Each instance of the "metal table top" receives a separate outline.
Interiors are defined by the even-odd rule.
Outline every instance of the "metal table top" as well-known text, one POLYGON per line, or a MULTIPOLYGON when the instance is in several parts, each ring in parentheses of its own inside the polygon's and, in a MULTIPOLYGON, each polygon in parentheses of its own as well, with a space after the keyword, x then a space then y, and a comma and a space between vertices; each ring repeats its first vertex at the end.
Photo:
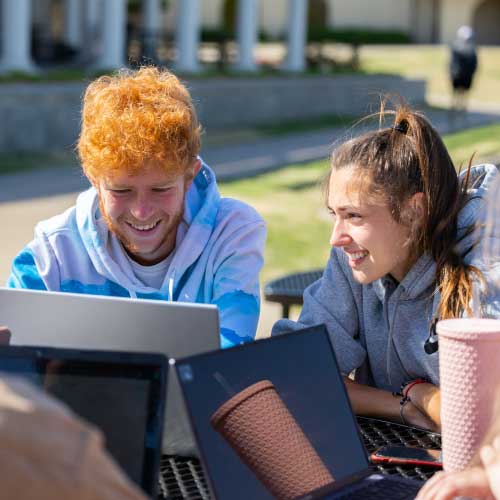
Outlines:
MULTIPOLYGON (((160 477, 160 499, 175 500, 179 499, 206 500, 210 499, 207 485, 201 465, 198 459, 172 456, 164 456, 162 459, 160 477)), ((399 445, 416 446, 428 448, 441 448, 441 438, 438 434, 387 421, 363 417, 357 417, 359 427, 366 449, 369 454, 384 445, 399 445)), ((438 469, 433 467, 423 466, 378 464, 373 467, 385 473, 423 480, 429 479, 438 469)))

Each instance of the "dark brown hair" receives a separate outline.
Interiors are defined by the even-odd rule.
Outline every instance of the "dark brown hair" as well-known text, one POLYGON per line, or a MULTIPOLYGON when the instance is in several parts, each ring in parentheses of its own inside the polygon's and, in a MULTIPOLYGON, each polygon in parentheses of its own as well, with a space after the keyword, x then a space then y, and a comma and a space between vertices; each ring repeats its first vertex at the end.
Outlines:
POLYGON ((437 313, 440 319, 459 317, 464 310, 471 315, 470 303, 472 298, 472 280, 475 275, 480 281, 483 277, 477 268, 465 264, 464 258, 471 248, 464 253, 458 253, 457 243, 472 233, 474 226, 469 227, 457 237, 457 220, 459 212, 469 200, 468 190, 470 166, 460 181, 450 156, 440 136, 423 115, 410 109, 407 105, 401 104, 394 110, 385 110, 383 103, 379 115, 380 123, 393 115, 394 125, 367 133, 344 143, 333 152, 329 178, 335 170, 352 165, 363 173, 368 181, 367 195, 380 196, 387 202, 392 215, 397 222, 406 223, 402 213, 404 202, 411 196, 420 192, 424 195, 425 212, 421 224, 411 226, 412 251, 416 257, 428 252, 437 264, 436 275, 437 289, 442 294, 437 313))

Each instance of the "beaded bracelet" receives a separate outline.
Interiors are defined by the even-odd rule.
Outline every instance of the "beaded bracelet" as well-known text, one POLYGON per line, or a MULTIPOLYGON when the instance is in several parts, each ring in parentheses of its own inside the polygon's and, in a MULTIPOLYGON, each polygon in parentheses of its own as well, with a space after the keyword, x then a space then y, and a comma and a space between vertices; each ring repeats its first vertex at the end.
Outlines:
POLYGON ((411 402, 410 398, 403 396, 400 401, 400 416, 401 420, 404 425, 407 425, 406 419, 405 419, 403 411, 407 403, 411 402))

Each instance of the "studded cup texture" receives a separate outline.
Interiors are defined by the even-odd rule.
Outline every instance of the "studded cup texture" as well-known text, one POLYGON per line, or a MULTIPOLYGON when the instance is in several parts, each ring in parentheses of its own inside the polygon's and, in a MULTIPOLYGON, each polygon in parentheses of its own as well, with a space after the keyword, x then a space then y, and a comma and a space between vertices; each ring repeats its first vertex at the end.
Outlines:
POLYGON ((254 473, 274 497, 281 500, 292 499, 303 495, 315 489, 332 483, 334 479, 318 455, 277 392, 271 381, 263 380, 248 387, 223 404, 211 417, 211 424, 227 441, 242 460, 254 473))
POLYGON ((442 439, 443 463, 445 471, 458 471, 466 468, 479 446, 491 422, 492 410, 500 380, 500 320, 468 318, 439 321, 437 325, 439 339, 442 439))

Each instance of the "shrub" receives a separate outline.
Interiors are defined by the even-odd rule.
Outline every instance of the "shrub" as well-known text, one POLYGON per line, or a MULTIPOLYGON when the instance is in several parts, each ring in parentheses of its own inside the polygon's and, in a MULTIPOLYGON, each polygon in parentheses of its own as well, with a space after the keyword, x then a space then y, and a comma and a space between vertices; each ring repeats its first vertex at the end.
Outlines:
POLYGON ((335 29, 319 27, 313 27, 308 30, 308 42, 331 42, 344 43, 354 45, 379 44, 403 44, 411 42, 410 36, 406 33, 398 31, 385 31, 366 29, 351 28, 341 29, 335 29))

